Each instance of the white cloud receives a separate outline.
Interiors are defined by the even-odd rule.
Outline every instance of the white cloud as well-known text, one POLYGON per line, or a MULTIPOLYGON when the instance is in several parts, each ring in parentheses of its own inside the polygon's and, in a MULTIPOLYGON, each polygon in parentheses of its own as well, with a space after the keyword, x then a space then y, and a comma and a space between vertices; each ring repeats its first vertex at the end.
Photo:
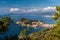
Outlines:
POLYGON ((45 7, 47 8, 43 8, 43 10, 54 10, 56 8, 54 7, 45 7))
POLYGON ((43 17, 55 17, 52 15, 43 15, 43 17))
POLYGON ((17 12, 20 13, 18 12, 22 13, 26 13, 37 12, 44 12, 55 11, 55 7, 45 7, 43 8, 37 8, 27 9, 26 11, 26 9, 14 8, 10 8, 10 12, 17 12))
POLYGON ((41 9, 37 9, 35 8, 33 9, 27 10, 27 12, 36 12, 40 10, 41 9))
POLYGON ((55 7, 45 7, 47 8, 43 8, 42 11, 44 12, 55 11, 55 7))
POLYGON ((21 9, 17 8, 11 8, 10 11, 11 12, 19 11, 21 9))
POLYGON ((27 12, 44 12, 55 11, 55 7, 46 7, 42 8, 36 8, 28 10, 25 11, 27 12))

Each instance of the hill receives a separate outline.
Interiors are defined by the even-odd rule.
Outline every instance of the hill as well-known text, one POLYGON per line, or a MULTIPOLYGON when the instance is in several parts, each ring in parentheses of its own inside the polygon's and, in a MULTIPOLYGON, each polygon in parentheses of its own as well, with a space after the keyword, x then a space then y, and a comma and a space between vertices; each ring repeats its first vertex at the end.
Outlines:
POLYGON ((42 31, 36 33, 36 32, 31 33, 29 36, 21 38, 19 40, 23 39, 22 40, 60 40, 60 6, 56 6, 56 10, 58 11, 54 13, 54 17, 53 18, 56 22, 55 24, 56 26, 52 28, 49 28, 45 30, 42 30, 42 31), (58 13, 57 13, 58 12, 58 13))

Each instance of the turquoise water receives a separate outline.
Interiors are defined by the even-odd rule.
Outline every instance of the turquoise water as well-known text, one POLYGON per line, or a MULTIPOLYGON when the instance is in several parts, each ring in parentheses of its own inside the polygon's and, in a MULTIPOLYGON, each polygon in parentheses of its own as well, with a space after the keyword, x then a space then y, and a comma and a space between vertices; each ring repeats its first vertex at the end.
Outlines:
MULTIPOLYGON (((11 36, 17 34, 19 35, 21 31, 21 30, 26 29, 28 28, 25 28, 16 24, 15 22, 19 21, 20 18, 25 18, 33 20, 41 20, 46 23, 52 24, 56 22, 51 18, 45 17, 44 17, 40 15, 3 15, 6 16, 10 17, 14 19, 12 23, 9 25, 8 30, 7 32, 3 33, 0 34, 0 38, 5 37, 7 34, 7 36, 11 36)), ((45 28, 40 27, 36 28, 38 29, 30 28, 28 30, 27 36, 28 35, 34 31, 37 32, 44 29, 45 28)), ((1 17, 2 17, 2 16, 1 15, 1 17)))

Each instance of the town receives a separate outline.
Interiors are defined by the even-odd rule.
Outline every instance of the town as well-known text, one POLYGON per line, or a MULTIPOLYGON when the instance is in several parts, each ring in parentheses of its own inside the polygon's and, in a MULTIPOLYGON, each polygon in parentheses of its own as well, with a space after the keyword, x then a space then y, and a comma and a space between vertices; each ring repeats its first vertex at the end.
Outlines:
POLYGON ((52 24, 46 24, 43 22, 39 20, 31 20, 23 18, 21 18, 20 21, 19 21, 15 23, 21 25, 19 26, 28 27, 26 28, 31 27, 35 28, 40 27, 50 28, 56 25, 52 24))

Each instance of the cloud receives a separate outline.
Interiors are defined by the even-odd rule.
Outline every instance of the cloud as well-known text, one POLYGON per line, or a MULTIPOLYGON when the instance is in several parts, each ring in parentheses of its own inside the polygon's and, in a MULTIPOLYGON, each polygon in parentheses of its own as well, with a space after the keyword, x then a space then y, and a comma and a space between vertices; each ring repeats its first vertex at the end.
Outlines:
POLYGON ((15 12, 21 10, 18 8, 12 8, 11 7, 10 12, 15 12))
POLYGON ((42 12, 52 12, 56 11, 55 8, 56 7, 44 7, 46 8, 42 8, 42 12))
POLYGON ((26 9, 28 10, 24 9, 16 8, 12 8, 11 7, 10 12, 15 12, 26 13, 37 12, 44 12, 55 11, 55 7, 49 7, 51 6, 42 8, 38 8, 26 9))
POLYGON ((50 17, 48 18, 53 17, 55 16, 52 15, 43 15, 43 17, 50 17))
POLYGON ((53 7, 47 6, 49 7, 39 8, 34 8, 36 7, 32 8, 25 9, 19 8, 0 8, 0 12, 4 12, 5 13, 9 12, 16 13, 30 13, 37 12, 35 13, 40 12, 50 12, 55 11, 55 7, 53 7))
POLYGON ((36 12, 40 10, 40 9, 33 8, 35 9, 26 10, 26 12, 36 12))
POLYGON ((54 10, 56 8, 54 7, 45 7, 47 8, 43 8, 43 10, 54 10))
POLYGON ((55 11, 55 7, 46 7, 42 8, 36 8, 28 10, 25 11, 27 12, 44 12, 55 11))
POLYGON ((17 8, 12 8, 11 7, 10 12, 18 12, 16 11, 24 13, 35 12, 39 11, 41 9, 35 9, 37 8, 31 9, 27 9, 29 10, 17 8))

